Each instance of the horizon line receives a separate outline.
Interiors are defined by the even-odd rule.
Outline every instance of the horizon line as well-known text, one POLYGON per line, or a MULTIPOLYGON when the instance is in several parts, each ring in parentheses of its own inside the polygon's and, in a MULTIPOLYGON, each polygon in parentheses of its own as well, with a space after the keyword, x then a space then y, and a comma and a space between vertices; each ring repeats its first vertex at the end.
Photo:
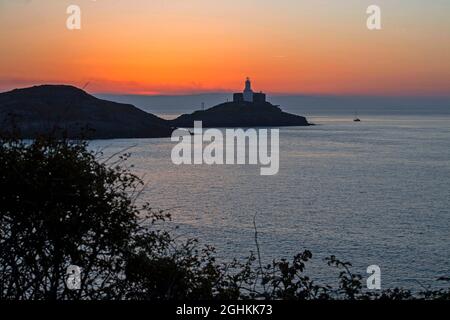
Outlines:
MULTIPOLYGON (((0 90, 0 93, 4 93, 19 89, 24 89, 37 86, 51 85, 72 86, 82 90, 92 95, 126 96, 136 96, 159 97, 176 97, 191 96, 214 95, 231 95, 236 92, 240 92, 239 89, 235 90, 231 89, 223 90, 215 90, 199 91, 185 92, 183 91, 167 93, 161 92, 136 92, 94 91, 90 91, 86 88, 84 89, 80 86, 72 84, 58 83, 47 83, 33 84, 0 90)), ((349 97, 372 98, 431 98, 450 99, 450 94, 440 93, 433 94, 425 93, 421 94, 407 93, 351 93, 315 92, 308 93, 306 92, 274 92, 266 91, 265 93, 269 96, 284 97, 325 97, 342 98, 349 97)))
MULTIPOLYGON (((391 94, 349 93, 310 93, 292 92, 288 93, 284 92, 265 92, 267 96, 286 97, 339 97, 356 97, 379 98, 446 98, 450 99, 450 95, 440 94, 430 95, 432 94, 391 94)), ((228 91, 224 92, 220 91, 213 91, 195 92, 189 93, 185 92, 173 93, 132 93, 110 92, 89 92, 85 90, 87 93, 94 95, 123 96, 136 96, 159 97, 174 97, 193 96, 216 95, 232 95, 234 91, 228 91)))

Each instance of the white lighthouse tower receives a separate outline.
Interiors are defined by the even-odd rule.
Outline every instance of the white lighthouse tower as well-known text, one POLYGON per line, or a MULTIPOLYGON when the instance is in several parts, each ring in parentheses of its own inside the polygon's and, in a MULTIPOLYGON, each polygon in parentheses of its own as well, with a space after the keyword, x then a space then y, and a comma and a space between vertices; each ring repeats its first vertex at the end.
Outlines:
POLYGON ((233 102, 235 103, 239 103, 248 102, 256 105, 264 103, 266 103, 266 94, 262 92, 256 93, 252 90, 250 78, 247 77, 246 81, 245 82, 245 88, 243 92, 235 93, 233 95, 233 102))
POLYGON ((253 97, 254 93, 251 87, 251 83, 250 78, 247 77, 245 84, 245 88, 243 92, 244 100, 244 101, 249 102, 253 102, 253 97))

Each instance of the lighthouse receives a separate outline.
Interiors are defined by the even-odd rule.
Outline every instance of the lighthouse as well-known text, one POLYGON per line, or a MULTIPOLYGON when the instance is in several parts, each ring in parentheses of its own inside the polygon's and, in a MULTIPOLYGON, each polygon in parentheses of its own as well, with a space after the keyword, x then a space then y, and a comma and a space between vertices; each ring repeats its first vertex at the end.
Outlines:
POLYGON ((247 77, 246 81, 245 82, 245 88, 243 92, 244 96, 244 101, 249 102, 253 102, 253 91, 251 87, 251 82, 250 78, 247 77))
POLYGON ((251 82, 250 78, 247 77, 245 83, 245 88, 243 92, 241 93, 234 93, 233 96, 233 102, 238 103, 246 102, 253 103, 257 104, 266 102, 266 95, 262 92, 258 93, 254 93, 252 89, 251 82))

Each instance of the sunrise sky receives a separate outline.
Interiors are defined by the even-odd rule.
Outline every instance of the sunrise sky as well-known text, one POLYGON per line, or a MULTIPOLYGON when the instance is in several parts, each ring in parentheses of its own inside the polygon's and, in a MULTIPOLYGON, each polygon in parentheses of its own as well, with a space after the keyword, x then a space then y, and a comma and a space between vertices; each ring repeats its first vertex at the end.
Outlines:
POLYGON ((0 0, 0 91, 37 84, 50 83, 63 83, 81 86, 90 81, 88 91, 93 93, 184 94, 207 92, 224 92, 241 90, 244 77, 249 76, 253 79, 255 89, 270 93, 301 94, 329 94, 450 96, 450 0, 421 1, 415 0, 328 0, 104 0, 0 0), (382 7, 382 31, 369 31, 366 27, 366 9, 371 3, 382 7), (69 4, 80 5, 82 12, 82 30, 72 32, 66 28, 66 10, 69 4))

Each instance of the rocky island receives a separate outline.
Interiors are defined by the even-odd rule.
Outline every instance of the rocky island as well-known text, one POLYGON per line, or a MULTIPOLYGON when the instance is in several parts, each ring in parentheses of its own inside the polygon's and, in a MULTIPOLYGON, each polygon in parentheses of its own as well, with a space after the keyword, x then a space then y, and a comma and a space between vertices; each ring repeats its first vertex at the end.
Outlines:
POLYGON ((266 101, 266 96, 263 92, 257 93, 252 91, 250 78, 246 79, 244 92, 233 94, 233 102, 223 103, 209 109, 195 112, 191 114, 185 114, 170 122, 175 127, 184 127, 188 128, 194 126, 194 121, 202 121, 203 128, 210 128, 215 127, 219 128, 230 127, 272 127, 295 126, 306 126, 311 125, 305 117, 291 114, 284 112, 278 107, 266 101))
POLYGON ((194 126, 194 121, 202 121, 203 128, 211 128, 240 127, 244 128, 253 127, 272 127, 295 126, 307 126, 311 125, 305 117, 291 114, 283 112, 280 108, 267 102, 232 102, 224 103, 203 111, 197 111, 191 114, 183 115, 169 122, 175 127, 190 128, 194 126))

